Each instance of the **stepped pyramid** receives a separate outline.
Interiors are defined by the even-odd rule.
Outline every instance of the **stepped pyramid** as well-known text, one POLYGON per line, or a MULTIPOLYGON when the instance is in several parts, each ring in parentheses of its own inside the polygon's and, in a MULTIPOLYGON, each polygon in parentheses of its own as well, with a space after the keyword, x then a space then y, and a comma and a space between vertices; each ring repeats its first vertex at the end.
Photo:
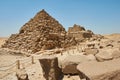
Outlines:
POLYGON ((74 39, 70 38, 71 37, 66 36, 66 32, 62 25, 56 20, 49 15, 45 10, 41 10, 43 11, 38 12, 30 21, 21 27, 21 28, 18 34, 12 34, 10 37, 2 47, 4 48, 8 48, 16 50, 21 50, 27 52, 30 50, 33 52, 37 52, 41 50, 43 50, 64 47, 70 45, 68 46, 72 45, 76 44, 75 43, 74 39))

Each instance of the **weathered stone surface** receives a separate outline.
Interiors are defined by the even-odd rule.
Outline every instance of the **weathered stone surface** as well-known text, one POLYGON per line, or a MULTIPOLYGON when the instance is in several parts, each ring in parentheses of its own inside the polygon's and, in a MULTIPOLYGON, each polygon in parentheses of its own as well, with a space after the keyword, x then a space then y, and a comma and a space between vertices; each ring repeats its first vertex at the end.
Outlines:
POLYGON ((62 72, 65 74, 78 74, 78 72, 76 68, 77 65, 84 62, 89 61, 89 59, 84 56, 76 55, 70 55, 68 56, 61 62, 62 66, 62 72))
POLYGON ((95 47, 95 43, 88 43, 87 46, 89 48, 94 48, 95 47))
POLYGON ((120 80, 120 66, 119 68, 120 64, 120 59, 116 59, 112 60, 103 62, 94 62, 96 61, 92 62, 93 61, 90 62, 82 63, 77 66, 77 68, 79 72, 80 77, 82 78, 86 78, 88 80, 120 80))
POLYGON ((85 56, 90 60, 88 61, 96 61, 96 57, 92 54, 90 54, 88 55, 85 56))
POLYGON ((113 40, 112 40, 106 39, 108 40, 101 42, 103 43, 99 44, 105 48, 110 48, 114 47, 113 42, 113 40))
POLYGON ((85 48, 84 52, 85 50, 84 55, 94 54, 92 55, 94 55, 98 53, 99 51, 99 50, 95 48, 93 49, 89 48, 85 48))
POLYGON ((120 58, 120 52, 119 48, 113 48, 111 49, 112 48, 108 49, 100 50, 100 52, 99 53, 95 55, 98 61, 104 61, 114 59, 120 58))
POLYGON ((95 55, 95 56, 98 61, 102 61, 111 60, 113 59, 113 57, 110 52, 109 52, 105 50, 100 50, 102 51, 98 51, 100 52, 95 55))
POLYGON ((71 46, 76 44, 75 40, 70 37, 67 36, 66 33, 65 29, 63 27, 58 21, 53 18, 44 10, 43 10, 39 12, 35 15, 35 17, 33 18, 24 25, 22 26, 18 34, 12 34, 10 37, 2 47, 4 48, 8 48, 16 50, 21 50, 27 52, 29 51, 27 50, 31 50, 34 53, 39 51, 42 50, 57 48, 63 47, 62 48, 71 46), (73 43, 75 44, 72 44, 73 43))
POLYGON ((120 50, 118 49, 111 49, 111 54, 114 59, 119 58, 120 58, 120 50))
POLYGON ((16 75, 18 80, 29 80, 28 77, 28 75, 24 69, 21 69, 17 71, 16 75))
POLYGON ((47 56, 45 57, 41 57, 43 58, 39 59, 39 61, 42 67, 43 71, 43 76, 44 76, 46 80, 60 80, 61 76, 62 76, 60 68, 58 66, 58 58, 57 57, 47 56))

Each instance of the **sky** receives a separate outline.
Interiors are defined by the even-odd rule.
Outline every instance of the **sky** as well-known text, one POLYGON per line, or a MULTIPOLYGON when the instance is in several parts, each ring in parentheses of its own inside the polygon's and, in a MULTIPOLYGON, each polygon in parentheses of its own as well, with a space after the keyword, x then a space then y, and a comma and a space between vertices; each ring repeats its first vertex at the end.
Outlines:
POLYGON ((68 29, 68 27, 72 27, 75 24, 81 25, 87 29, 92 30, 94 33, 99 34, 107 34, 116 33, 120 33, 120 0, 0 0, 0 36, 3 37, 7 37, 11 35, 12 34, 18 33, 20 28, 32 18, 36 15, 36 13, 43 9, 48 12, 48 13, 62 24, 67 31, 68 29))

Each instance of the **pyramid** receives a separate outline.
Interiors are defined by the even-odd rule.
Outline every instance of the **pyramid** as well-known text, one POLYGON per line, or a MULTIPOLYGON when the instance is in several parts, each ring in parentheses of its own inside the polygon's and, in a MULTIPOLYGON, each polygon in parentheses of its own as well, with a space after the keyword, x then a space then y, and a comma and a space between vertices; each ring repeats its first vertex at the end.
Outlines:
POLYGON ((7 48, 15 50, 21 50, 26 52, 30 51, 34 52, 34 53, 39 51, 41 50, 45 50, 64 47, 68 45, 73 44, 71 45, 75 44, 75 41, 73 42, 74 39, 70 38, 71 37, 66 36, 66 32, 64 28, 58 21, 53 18, 52 18, 44 9, 39 12, 30 20, 24 25, 20 29, 18 34, 12 34, 6 42, 2 47, 5 48, 7 48))
POLYGON ((43 9, 43 10, 37 13, 34 18, 29 21, 29 22, 24 25, 23 26, 20 30, 20 33, 24 33, 33 32, 33 30, 37 30, 40 31, 43 27, 44 29, 43 28, 44 32, 48 32, 45 30, 48 30, 50 34, 51 33, 65 33, 66 32, 62 25, 57 21, 53 18, 43 9))

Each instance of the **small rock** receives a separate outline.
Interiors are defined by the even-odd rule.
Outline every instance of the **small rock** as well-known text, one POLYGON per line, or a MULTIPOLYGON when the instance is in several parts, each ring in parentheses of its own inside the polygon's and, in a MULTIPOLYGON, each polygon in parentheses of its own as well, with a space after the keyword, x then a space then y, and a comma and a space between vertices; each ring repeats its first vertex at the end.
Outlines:
POLYGON ((28 75, 24 69, 21 69, 17 71, 16 75, 18 80, 29 80, 28 77, 28 75))

